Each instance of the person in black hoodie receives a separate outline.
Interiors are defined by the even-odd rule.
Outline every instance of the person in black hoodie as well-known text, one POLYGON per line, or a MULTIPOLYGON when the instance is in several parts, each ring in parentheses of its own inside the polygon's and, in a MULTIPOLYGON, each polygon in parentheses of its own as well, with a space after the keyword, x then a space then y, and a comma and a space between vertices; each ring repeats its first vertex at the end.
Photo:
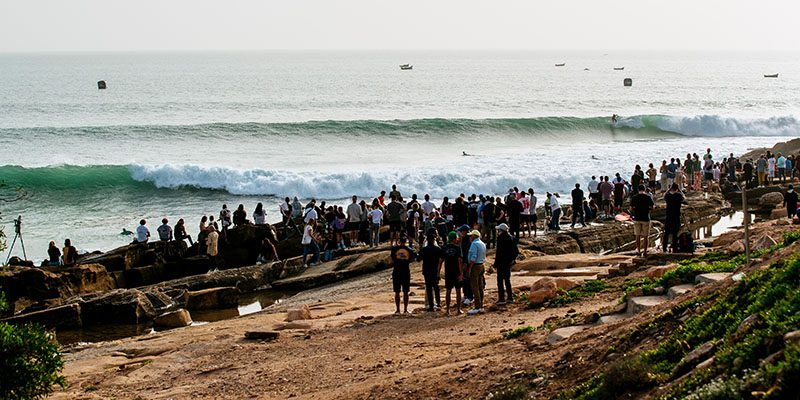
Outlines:
POLYGON ((426 288, 425 290, 427 307, 427 311, 431 312, 434 311, 434 307, 441 308, 439 283, 440 277, 440 271, 443 260, 443 255, 442 248, 437 245, 435 234, 433 232, 427 236, 427 245, 421 249, 417 257, 417 261, 422 261, 422 270, 426 288))
POLYGON ((521 216, 523 209, 522 203, 516 198, 516 195, 510 195, 506 204, 508 216, 509 232, 518 242, 520 235, 521 216))
POLYGON ((798 195, 794 190, 793 185, 789 185, 787 191, 784 195, 783 205, 787 207, 787 213, 789 219, 793 219, 797 215, 798 203, 798 195))
POLYGON ((505 224, 500 224, 496 227, 497 233, 497 242, 494 266, 497 272, 498 301, 496 304, 501 305, 513 302, 513 292, 510 279, 511 269, 519 253, 516 242, 509 233, 509 227, 505 224))

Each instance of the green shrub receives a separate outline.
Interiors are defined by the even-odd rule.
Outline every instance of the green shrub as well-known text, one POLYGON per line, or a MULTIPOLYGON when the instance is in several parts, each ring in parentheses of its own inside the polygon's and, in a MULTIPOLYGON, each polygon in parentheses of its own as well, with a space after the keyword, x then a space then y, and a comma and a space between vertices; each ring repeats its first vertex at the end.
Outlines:
POLYGON ((497 392, 493 392, 486 396, 487 400, 521 400, 527 398, 528 395, 528 391, 525 386, 520 385, 514 386, 503 389, 497 392))
MULTIPOLYGON (((52 342, 51 336, 41 326, 29 324, 18 326, 0 322, 0 378, 0 398, 9 400, 22 399, 35 399, 44 397, 52 392, 53 386, 57 384, 63 387, 65 383, 64 377, 59 374, 63 367, 63 361, 57 345, 52 342)), ((0 291, 0 313, 8 307, 4 295, 0 291)))

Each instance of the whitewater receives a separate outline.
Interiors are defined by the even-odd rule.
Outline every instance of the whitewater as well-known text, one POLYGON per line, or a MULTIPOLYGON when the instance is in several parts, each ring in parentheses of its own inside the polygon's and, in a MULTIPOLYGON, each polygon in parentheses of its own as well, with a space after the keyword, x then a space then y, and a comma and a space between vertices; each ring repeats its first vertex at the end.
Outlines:
POLYGON ((404 195, 429 193, 436 199, 461 193, 501 193, 512 186, 567 193, 577 181, 585 186, 592 175, 620 173, 629 176, 635 164, 660 163, 661 159, 711 149, 717 159, 799 136, 800 79, 783 72, 778 80, 764 80, 762 73, 798 70, 798 57, 792 54, 510 53, 360 53, 330 52, 321 53, 68 54, 0 55, 0 179, 6 183, 5 194, 18 185, 26 189, 27 197, 0 209, 7 232, 11 218, 22 214, 29 255, 44 256, 47 241, 70 237, 82 251, 107 250, 130 241, 117 233, 146 217, 153 233, 161 218, 185 218, 191 234, 201 215, 217 214, 222 203, 244 204, 248 211, 263 201, 272 221, 278 220, 277 203, 284 195, 340 202, 353 194, 369 199, 396 183, 404 195), (106 78, 110 88, 100 92, 93 83, 106 78), (396 64, 414 62, 414 71, 400 71, 396 64), (633 78, 634 87, 622 87, 623 77, 633 78), (610 122, 612 112, 621 116, 616 125, 610 122), (552 62, 567 62, 567 67, 555 69, 552 62))

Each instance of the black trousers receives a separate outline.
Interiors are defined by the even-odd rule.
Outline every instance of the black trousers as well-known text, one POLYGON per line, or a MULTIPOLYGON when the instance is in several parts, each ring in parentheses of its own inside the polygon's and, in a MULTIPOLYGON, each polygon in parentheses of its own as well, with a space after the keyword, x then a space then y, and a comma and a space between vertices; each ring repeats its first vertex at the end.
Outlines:
POLYGON ((511 285, 510 277, 511 273, 511 265, 507 266, 503 266, 497 267, 497 277, 498 297, 499 301, 513 301, 513 291, 511 285))

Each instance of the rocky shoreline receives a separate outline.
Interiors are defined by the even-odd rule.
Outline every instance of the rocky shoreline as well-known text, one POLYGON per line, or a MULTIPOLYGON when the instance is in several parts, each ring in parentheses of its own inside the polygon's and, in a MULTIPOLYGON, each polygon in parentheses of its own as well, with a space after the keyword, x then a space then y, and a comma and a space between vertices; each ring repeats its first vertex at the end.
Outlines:
MULTIPOLYGON (((209 266, 207 258, 190 254, 196 254, 196 248, 186 248, 183 242, 153 242, 146 245, 129 245, 101 254, 91 254, 82 258, 78 266, 68 269, 11 267, 0 273, 0 285, 6 290, 11 309, 5 320, 14 323, 36 322, 55 329, 74 329, 113 324, 150 324, 160 315, 190 310, 235 308, 240 295, 266 289, 297 292, 340 282, 344 280, 388 268, 388 246, 376 249, 358 248, 337 252, 335 260, 311 269, 304 269, 298 256, 302 251, 296 236, 278 242, 279 253, 290 256, 282 261, 256 265, 260 243, 265 237, 276 238, 274 229, 268 226, 247 225, 230 229, 228 240, 220 249, 225 259, 225 269, 206 275, 209 266)), ((523 238, 519 244, 529 257, 575 253, 606 254, 630 250, 635 239, 632 224, 601 220, 583 228, 541 234, 536 238, 523 238)), ((732 208, 722 195, 691 193, 687 198, 684 214, 689 229, 710 225, 722 215, 731 214, 732 208)), ((662 200, 653 213, 654 227, 651 240, 659 238, 661 224, 655 220, 663 218, 664 208, 662 200)), ((769 208, 776 206, 774 202, 753 203, 765 209, 761 214, 770 214, 769 208)), ((765 195, 780 189, 764 188, 765 195)), ((186 318, 185 325, 192 322, 186 318)))

